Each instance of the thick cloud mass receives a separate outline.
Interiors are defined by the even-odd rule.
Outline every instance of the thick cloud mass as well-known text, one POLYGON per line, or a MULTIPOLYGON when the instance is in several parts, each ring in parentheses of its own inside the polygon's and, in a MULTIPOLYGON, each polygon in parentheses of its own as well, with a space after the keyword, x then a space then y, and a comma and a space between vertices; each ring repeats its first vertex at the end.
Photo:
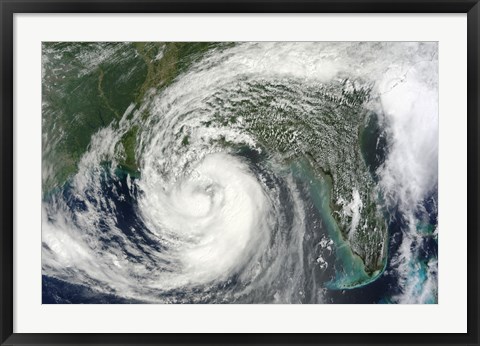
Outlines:
MULTIPOLYGON (((416 265, 423 240, 417 226, 429 217, 424 203, 432 198, 436 202, 438 147, 438 98, 437 45, 433 43, 244 43, 212 50, 162 90, 150 90, 140 103, 131 105, 120 120, 105 127, 93 135, 88 149, 81 158, 77 171, 59 193, 53 193, 43 202, 42 253, 42 275, 89 287, 99 292, 147 302, 244 302, 269 303, 328 302, 328 288, 358 286, 353 277, 346 285, 339 273, 341 252, 337 248, 347 244, 351 258, 359 261, 357 254, 374 269, 342 269, 344 275, 359 275, 363 283, 376 280, 387 264, 388 226, 395 215, 401 219, 401 243, 395 253, 390 253, 387 274, 397 277, 398 289, 385 295, 392 302, 429 302, 436 299, 436 258, 428 259, 426 268, 416 265), (371 115, 375 114, 386 144, 384 161, 370 174, 361 154, 359 133, 371 115), (120 138, 134 126, 139 128, 135 152, 141 176, 119 175, 117 163, 125 153, 120 138), (314 178, 302 177, 291 168, 307 156, 314 174, 323 170, 319 185, 328 186, 325 176, 333 176, 333 190, 322 197, 311 196, 317 185, 314 178), (338 103, 352 112, 337 121, 333 105, 338 103), (327 228, 343 231, 338 244, 327 228), (325 211, 335 218, 322 217, 325 211), (330 195, 331 203, 321 201, 330 195), (340 226, 327 226, 335 220, 340 226)), ((85 62, 85 73, 95 65, 90 54, 85 62)), ((98 56, 103 61, 116 55, 110 50, 98 56)))

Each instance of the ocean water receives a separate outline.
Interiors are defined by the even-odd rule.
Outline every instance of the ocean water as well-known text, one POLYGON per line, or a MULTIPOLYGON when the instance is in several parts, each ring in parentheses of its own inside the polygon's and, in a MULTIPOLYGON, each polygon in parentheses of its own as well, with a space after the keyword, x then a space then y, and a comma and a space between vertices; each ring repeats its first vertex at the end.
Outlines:
POLYGON ((290 304, 337 303, 437 303, 438 195, 438 65, 436 44, 418 42, 247 43, 49 43, 43 45, 43 152, 42 299, 44 304, 85 303, 125 304, 132 303, 286 303, 290 304))

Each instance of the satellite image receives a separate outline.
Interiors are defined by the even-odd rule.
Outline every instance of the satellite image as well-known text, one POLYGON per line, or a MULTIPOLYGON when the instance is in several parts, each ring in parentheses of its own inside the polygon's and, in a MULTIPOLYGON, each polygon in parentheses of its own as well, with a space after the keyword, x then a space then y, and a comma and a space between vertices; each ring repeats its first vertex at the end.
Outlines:
POLYGON ((438 43, 432 42, 43 42, 42 51, 42 299, 44 304, 379 304, 438 304, 438 187, 438 43))

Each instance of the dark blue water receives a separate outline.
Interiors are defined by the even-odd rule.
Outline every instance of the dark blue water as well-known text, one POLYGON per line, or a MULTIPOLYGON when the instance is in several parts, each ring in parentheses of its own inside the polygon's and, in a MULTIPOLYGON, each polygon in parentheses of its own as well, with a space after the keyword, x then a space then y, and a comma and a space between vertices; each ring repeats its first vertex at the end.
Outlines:
MULTIPOLYGON (((292 299, 292 303, 374 304, 391 303, 392 298, 401 294, 402 290, 393 259, 402 242, 405 232, 408 228, 400 211, 396 209, 385 211, 385 220, 391 220, 388 226, 389 237, 388 246, 388 257, 385 270, 376 280, 361 287, 346 290, 325 288, 325 284, 335 278, 337 268, 335 266, 335 246, 331 252, 320 249, 319 244, 323 237, 328 237, 327 227, 309 192, 308 184, 300 179, 297 183, 299 192, 304 203, 306 231, 303 243, 303 271, 300 294, 292 299), (319 252, 330 266, 322 269, 315 260, 319 252)), ((168 251, 168 247, 150 232, 139 216, 137 202, 141 192, 127 187, 127 172, 117 168, 112 176, 108 163, 102 177, 102 194, 109 203, 98 206, 93 191, 87 192, 88 201, 98 208, 113 216, 117 221, 116 225, 127 238, 130 247, 133 243, 144 256, 138 257, 128 251, 125 241, 112 233, 106 223, 100 221, 96 236, 105 251, 112 247, 123 250, 124 254, 133 262, 141 262, 147 266, 159 265, 153 259, 149 258, 147 248, 157 252, 168 251)), ((273 302, 273 294, 278 287, 265 286, 246 296, 239 296, 234 294, 240 282, 234 274, 229 280, 209 285, 181 290, 174 290, 156 294, 158 298, 170 298, 183 303, 236 303, 273 302)), ((69 283, 52 277, 42 276, 42 304, 115 304, 144 303, 137 300, 124 298, 120 295, 99 293, 93 288, 69 283)), ((418 226, 424 235, 418 244, 414 244, 417 248, 413 260, 425 263, 438 256, 438 243, 433 231, 437 222, 437 189, 425 200, 416 217, 421 221, 418 226)), ((281 200, 285 202, 285 210, 281 211, 287 225, 293 223, 293 214, 288 209, 290 194, 289 190, 280 177, 273 176, 262 163, 269 160, 264 151, 260 152, 244 147, 238 147, 234 153, 246 160, 254 173, 263 176, 268 187, 280 191, 281 200)), ((378 118, 372 114, 363 132, 362 143, 362 153, 372 175, 376 179, 376 171, 384 161, 388 151, 384 132, 378 125, 378 118)), ((45 196, 47 203, 59 198, 63 199, 71 211, 85 211, 87 205, 72 193, 72 187, 68 183, 60 190, 45 196)), ((274 236, 281 229, 275 229, 271 231, 274 236)))

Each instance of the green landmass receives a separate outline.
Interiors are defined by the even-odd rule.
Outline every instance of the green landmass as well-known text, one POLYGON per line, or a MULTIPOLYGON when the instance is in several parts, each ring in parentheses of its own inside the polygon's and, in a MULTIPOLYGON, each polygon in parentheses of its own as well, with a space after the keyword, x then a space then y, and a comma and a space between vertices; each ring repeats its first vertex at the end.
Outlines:
MULTIPOLYGON (((146 92, 153 88, 158 90, 166 87, 193 63, 198 60, 210 49, 228 44, 201 42, 196 43, 174 42, 106 43, 68 42, 45 42, 42 46, 42 63, 43 71, 42 96, 43 170, 52 174, 44 174, 43 185, 44 193, 64 184, 72 174, 76 172, 79 160, 87 149, 92 135, 108 125, 115 126, 131 103, 138 104, 144 97, 146 92)), ((134 126, 123 137, 121 141, 126 154, 120 164, 127 170, 138 175, 138 167, 135 152, 136 139, 138 128, 134 126)))
MULTIPOLYGON (((371 94, 368 87, 352 87, 350 81, 346 78, 327 85, 302 85, 303 81, 290 80, 286 83, 272 80, 240 81, 237 86, 218 92, 205 102, 215 111, 213 117, 203 124, 208 127, 233 127, 251 133, 263 147, 278 155, 288 165, 305 159, 320 178, 328 180, 331 187, 329 208, 343 238, 348 241, 354 254, 363 260, 367 275, 376 276, 385 266, 387 231, 382 211, 377 209, 378 197, 375 188, 374 161, 370 156, 374 143, 368 140, 375 137, 375 122, 371 123, 372 116, 364 106, 371 94), (351 199, 354 186, 358 189, 363 206, 360 212, 362 223, 354 233, 350 233, 351 216, 341 214, 351 199)), ((172 83, 182 73, 212 50, 228 48, 232 43, 141 42, 137 43, 69 43, 47 42, 42 45, 43 71, 42 98, 43 194, 62 186, 77 170, 80 159, 87 150, 93 135, 103 128, 117 125, 131 104, 140 105, 150 90, 160 91, 172 83)), ((140 175, 136 153, 139 125, 133 125, 125 132, 120 142, 124 154, 118 163, 120 170, 136 178, 140 175)), ((186 148, 192 141, 187 130, 182 129, 179 141, 186 148)), ((220 138, 217 143, 224 146, 232 145, 224 138, 220 138)), ((143 118, 149 117, 149 113, 142 113, 143 118)))

